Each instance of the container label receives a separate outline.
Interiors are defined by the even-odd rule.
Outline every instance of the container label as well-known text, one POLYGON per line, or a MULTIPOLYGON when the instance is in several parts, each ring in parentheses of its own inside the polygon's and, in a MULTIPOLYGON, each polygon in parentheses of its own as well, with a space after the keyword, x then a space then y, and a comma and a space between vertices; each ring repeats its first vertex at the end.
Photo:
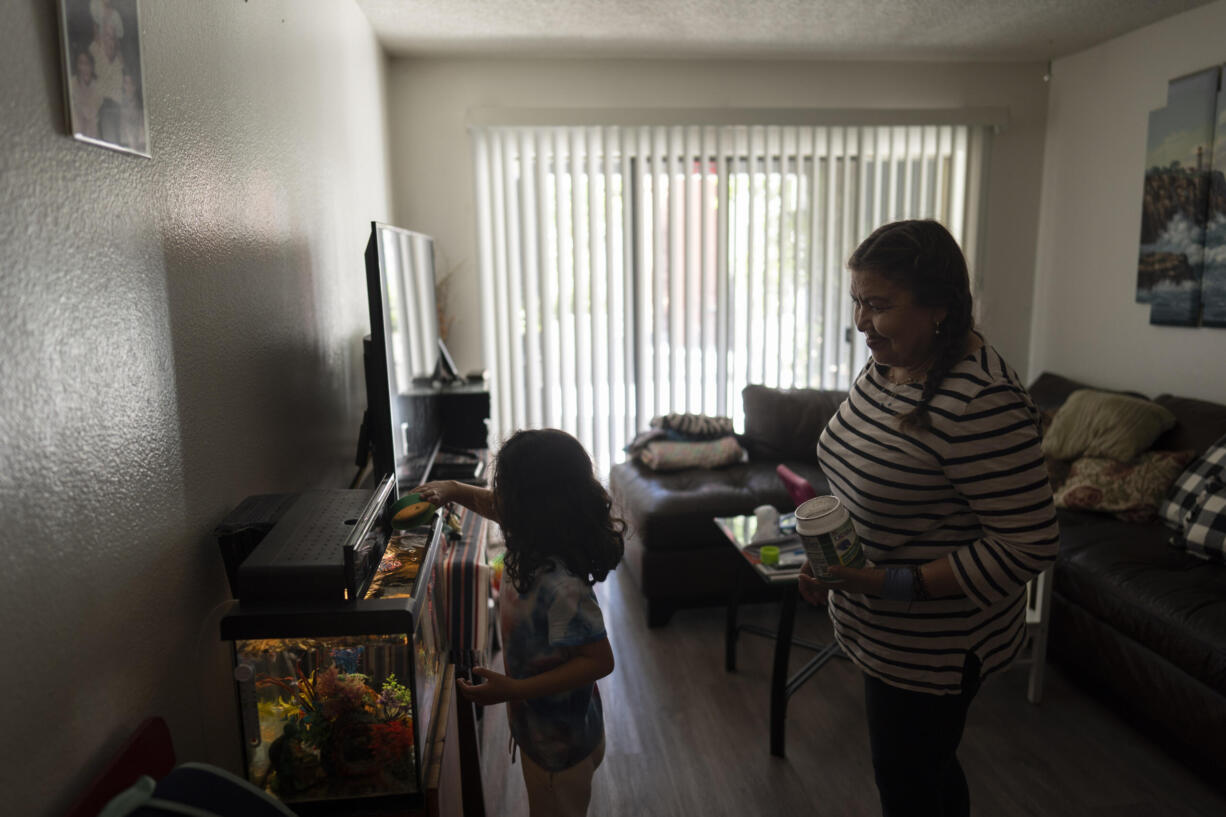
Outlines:
POLYGON ((832 566, 863 567, 866 562, 852 522, 848 519, 836 529, 824 534, 800 535, 815 576, 827 582, 836 583, 840 581, 829 574, 828 568, 832 566))

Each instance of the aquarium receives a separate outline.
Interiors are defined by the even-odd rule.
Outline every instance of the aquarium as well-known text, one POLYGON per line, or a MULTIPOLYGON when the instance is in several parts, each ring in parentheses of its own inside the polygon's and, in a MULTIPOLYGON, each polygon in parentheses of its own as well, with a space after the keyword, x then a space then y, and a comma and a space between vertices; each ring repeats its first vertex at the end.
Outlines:
POLYGON ((440 514, 428 526, 391 534, 378 568, 362 599, 353 602, 241 605, 221 621, 222 638, 233 643, 234 670, 247 779, 306 815, 350 810, 358 802, 396 806, 420 803, 438 685, 449 659, 441 573, 445 526, 440 514))

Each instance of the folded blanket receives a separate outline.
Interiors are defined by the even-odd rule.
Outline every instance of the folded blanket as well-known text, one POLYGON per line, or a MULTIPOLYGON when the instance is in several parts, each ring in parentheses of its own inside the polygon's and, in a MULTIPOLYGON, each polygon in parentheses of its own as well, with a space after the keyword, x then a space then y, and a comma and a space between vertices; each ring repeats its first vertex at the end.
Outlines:
POLYGON ((679 432, 690 438, 699 439, 711 439, 733 434, 733 424, 730 417, 716 417, 698 414, 686 414, 672 413, 664 416, 658 416, 652 419, 650 424, 652 428, 659 428, 679 432))
POLYGON ((652 428, 645 431, 639 432, 631 442, 625 446, 625 451, 633 457, 638 457, 639 453, 652 441, 659 440, 668 439, 669 432, 661 428, 652 428))
POLYGON ((733 436, 729 435, 716 439, 698 442, 677 442, 665 440, 656 440, 648 443, 638 456, 647 467, 657 471, 679 470, 693 467, 716 468, 742 461, 746 454, 733 436))

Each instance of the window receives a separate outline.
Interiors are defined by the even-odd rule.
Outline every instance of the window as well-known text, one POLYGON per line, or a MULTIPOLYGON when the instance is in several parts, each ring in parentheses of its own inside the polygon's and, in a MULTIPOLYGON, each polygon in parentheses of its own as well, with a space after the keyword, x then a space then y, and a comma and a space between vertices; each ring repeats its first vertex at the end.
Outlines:
POLYGON ((853 328, 845 260, 860 240, 880 224, 903 218, 936 218, 948 226, 973 263, 987 127, 962 125, 830 126, 475 127, 473 131, 486 356, 491 369, 494 443, 519 427, 559 427, 575 435, 592 453, 600 474, 620 458, 623 447, 658 414, 684 412, 731 416, 741 426, 740 390, 750 382, 782 387, 847 388, 868 357, 853 328))

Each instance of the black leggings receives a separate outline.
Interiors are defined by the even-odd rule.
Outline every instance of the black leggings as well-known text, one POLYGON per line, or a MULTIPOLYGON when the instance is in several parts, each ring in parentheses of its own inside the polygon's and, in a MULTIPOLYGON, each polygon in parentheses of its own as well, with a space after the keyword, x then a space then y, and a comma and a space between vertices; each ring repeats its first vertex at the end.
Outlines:
POLYGON ((873 765, 884 817, 968 817, 970 812, 968 786, 956 754, 963 732, 969 706, 980 686, 980 661, 974 654, 968 654, 964 668, 961 695, 935 695, 901 689, 865 674, 865 697, 873 765))

